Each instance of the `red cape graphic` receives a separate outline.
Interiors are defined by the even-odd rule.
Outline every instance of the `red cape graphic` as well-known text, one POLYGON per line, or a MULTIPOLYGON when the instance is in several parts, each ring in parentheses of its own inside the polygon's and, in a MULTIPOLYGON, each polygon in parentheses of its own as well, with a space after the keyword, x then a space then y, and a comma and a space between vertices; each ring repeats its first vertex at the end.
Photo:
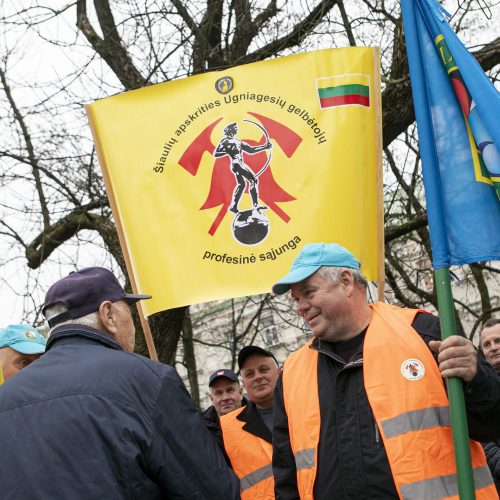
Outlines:
MULTIPOLYGON (((215 159, 210 188, 208 195, 200 210, 222 206, 209 231, 209 235, 214 235, 227 212, 232 200, 233 192, 235 188, 235 180, 231 170, 229 157, 225 156, 215 159)), ((203 154, 206 152, 212 155, 216 146, 211 141, 212 131, 223 118, 220 118, 205 128, 185 151, 179 161, 179 165, 193 175, 197 174, 203 154)), ((290 218, 276 203, 280 202, 288 202, 296 199, 280 187, 273 176, 270 165, 259 178, 259 198, 285 222, 289 222, 290 218)), ((287 157, 291 158, 302 141, 301 137, 283 124, 259 114, 249 112, 247 113, 258 120, 267 131, 270 139, 274 140, 287 157)), ((243 153, 245 162, 256 175, 266 162, 266 151, 253 154, 243 153)), ((263 135, 263 140, 257 141, 245 140, 250 146, 265 143, 266 139, 263 135)), ((249 191, 247 186, 245 191, 249 191)))

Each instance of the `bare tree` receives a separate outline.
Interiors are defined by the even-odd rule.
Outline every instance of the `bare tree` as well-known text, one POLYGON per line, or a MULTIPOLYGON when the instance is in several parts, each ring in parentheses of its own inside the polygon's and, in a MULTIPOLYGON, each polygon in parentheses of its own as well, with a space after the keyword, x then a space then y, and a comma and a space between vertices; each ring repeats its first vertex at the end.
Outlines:
MULTIPOLYGON (((387 279, 393 298, 404 305, 420 307, 437 304, 430 280, 430 253, 426 214, 419 168, 418 144, 415 137, 414 116, 399 2, 383 0, 356 0, 279 1, 221 0, 156 2, 131 0, 120 2, 78 0, 55 9, 52 2, 10 3, 0 18, 1 36, 5 42, 0 50, 1 119, 5 132, 0 140, 0 185, 4 194, 0 200, 0 234, 4 247, 16 249, 29 269, 37 271, 51 262, 81 263, 79 257, 69 257, 69 248, 105 248, 104 259, 112 260, 126 277, 126 271, 101 177, 81 106, 86 102, 111 94, 206 71, 234 66, 310 49, 351 45, 379 45, 382 49, 383 97, 383 137, 386 172, 386 249, 387 279), (17 68, 26 55, 27 40, 45 44, 65 58, 65 69, 54 68, 50 76, 34 81, 17 68), (22 197, 16 196, 22 183, 22 197)), ((474 1, 461 4, 453 21, 464 36, 478 44, 471 49, 479 62, 496 80, 500 61, 500 40, 473 28, 485 19, 482 9, 499 9, 494 0, 474 1)), ((182 330, 187 365, 194 367, 188 355, 190 338, 205 342, 190 331, 186 307, 155 314, 150 320, 161 361, 173 363, 182 330)), ((460 278, 481 295, 479 308, 471 308, 457 300, 457 309, 478 319, 487 317, 496 308, 491 299, 491 276, 495 281, 497 269, 481 264, 465 270, 460 278)), ((27 314, 33 322, 38 322, 39 299, 28 294, 27 314)), ((0 264, 9 264, 5 257, 0 264)))

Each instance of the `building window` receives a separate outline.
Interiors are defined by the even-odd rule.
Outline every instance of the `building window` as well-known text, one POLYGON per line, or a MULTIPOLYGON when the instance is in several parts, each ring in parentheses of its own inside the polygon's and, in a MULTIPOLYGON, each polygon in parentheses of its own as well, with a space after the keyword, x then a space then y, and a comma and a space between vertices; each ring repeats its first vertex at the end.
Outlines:
POLYGON ((278 334, 278 330, 274 322, 274 319, 271 313, 269 315, 262 317, 262 323, 263 331, 262 329, 264 340, 268 346, 274 346, 280 343, 280 339, 278 334))

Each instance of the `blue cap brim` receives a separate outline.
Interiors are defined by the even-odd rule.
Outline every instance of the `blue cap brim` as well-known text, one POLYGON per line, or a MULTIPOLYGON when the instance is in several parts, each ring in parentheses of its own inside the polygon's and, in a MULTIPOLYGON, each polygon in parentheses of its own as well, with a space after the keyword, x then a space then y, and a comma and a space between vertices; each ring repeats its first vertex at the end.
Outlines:
POLYGON ((273 294, 280 295, 286 293, 290 289, 290 285, 300 282, 309 277, 317 271, 321 266, 316 264, 315 266, 303 266, 298 268, 291 271, 283 278, 272 287, 273 294))
POLYGON ((13 349, 23 354, 41 354, 45 352, 45 346, 42 346, 39 342, 16 342, 8 346, 13 349))

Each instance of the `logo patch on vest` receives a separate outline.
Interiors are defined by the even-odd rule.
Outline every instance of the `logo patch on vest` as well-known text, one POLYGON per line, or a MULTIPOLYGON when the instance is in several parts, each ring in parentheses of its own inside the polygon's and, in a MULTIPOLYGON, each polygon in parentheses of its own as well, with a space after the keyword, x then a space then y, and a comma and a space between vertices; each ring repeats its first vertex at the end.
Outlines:
POLYGON ((401 372, 404 377, 409 380, 413 381, 421 379, 425 373, 425 368, 422 362, 417 359, 408 359, 403 362, 401 366, 401 372))

